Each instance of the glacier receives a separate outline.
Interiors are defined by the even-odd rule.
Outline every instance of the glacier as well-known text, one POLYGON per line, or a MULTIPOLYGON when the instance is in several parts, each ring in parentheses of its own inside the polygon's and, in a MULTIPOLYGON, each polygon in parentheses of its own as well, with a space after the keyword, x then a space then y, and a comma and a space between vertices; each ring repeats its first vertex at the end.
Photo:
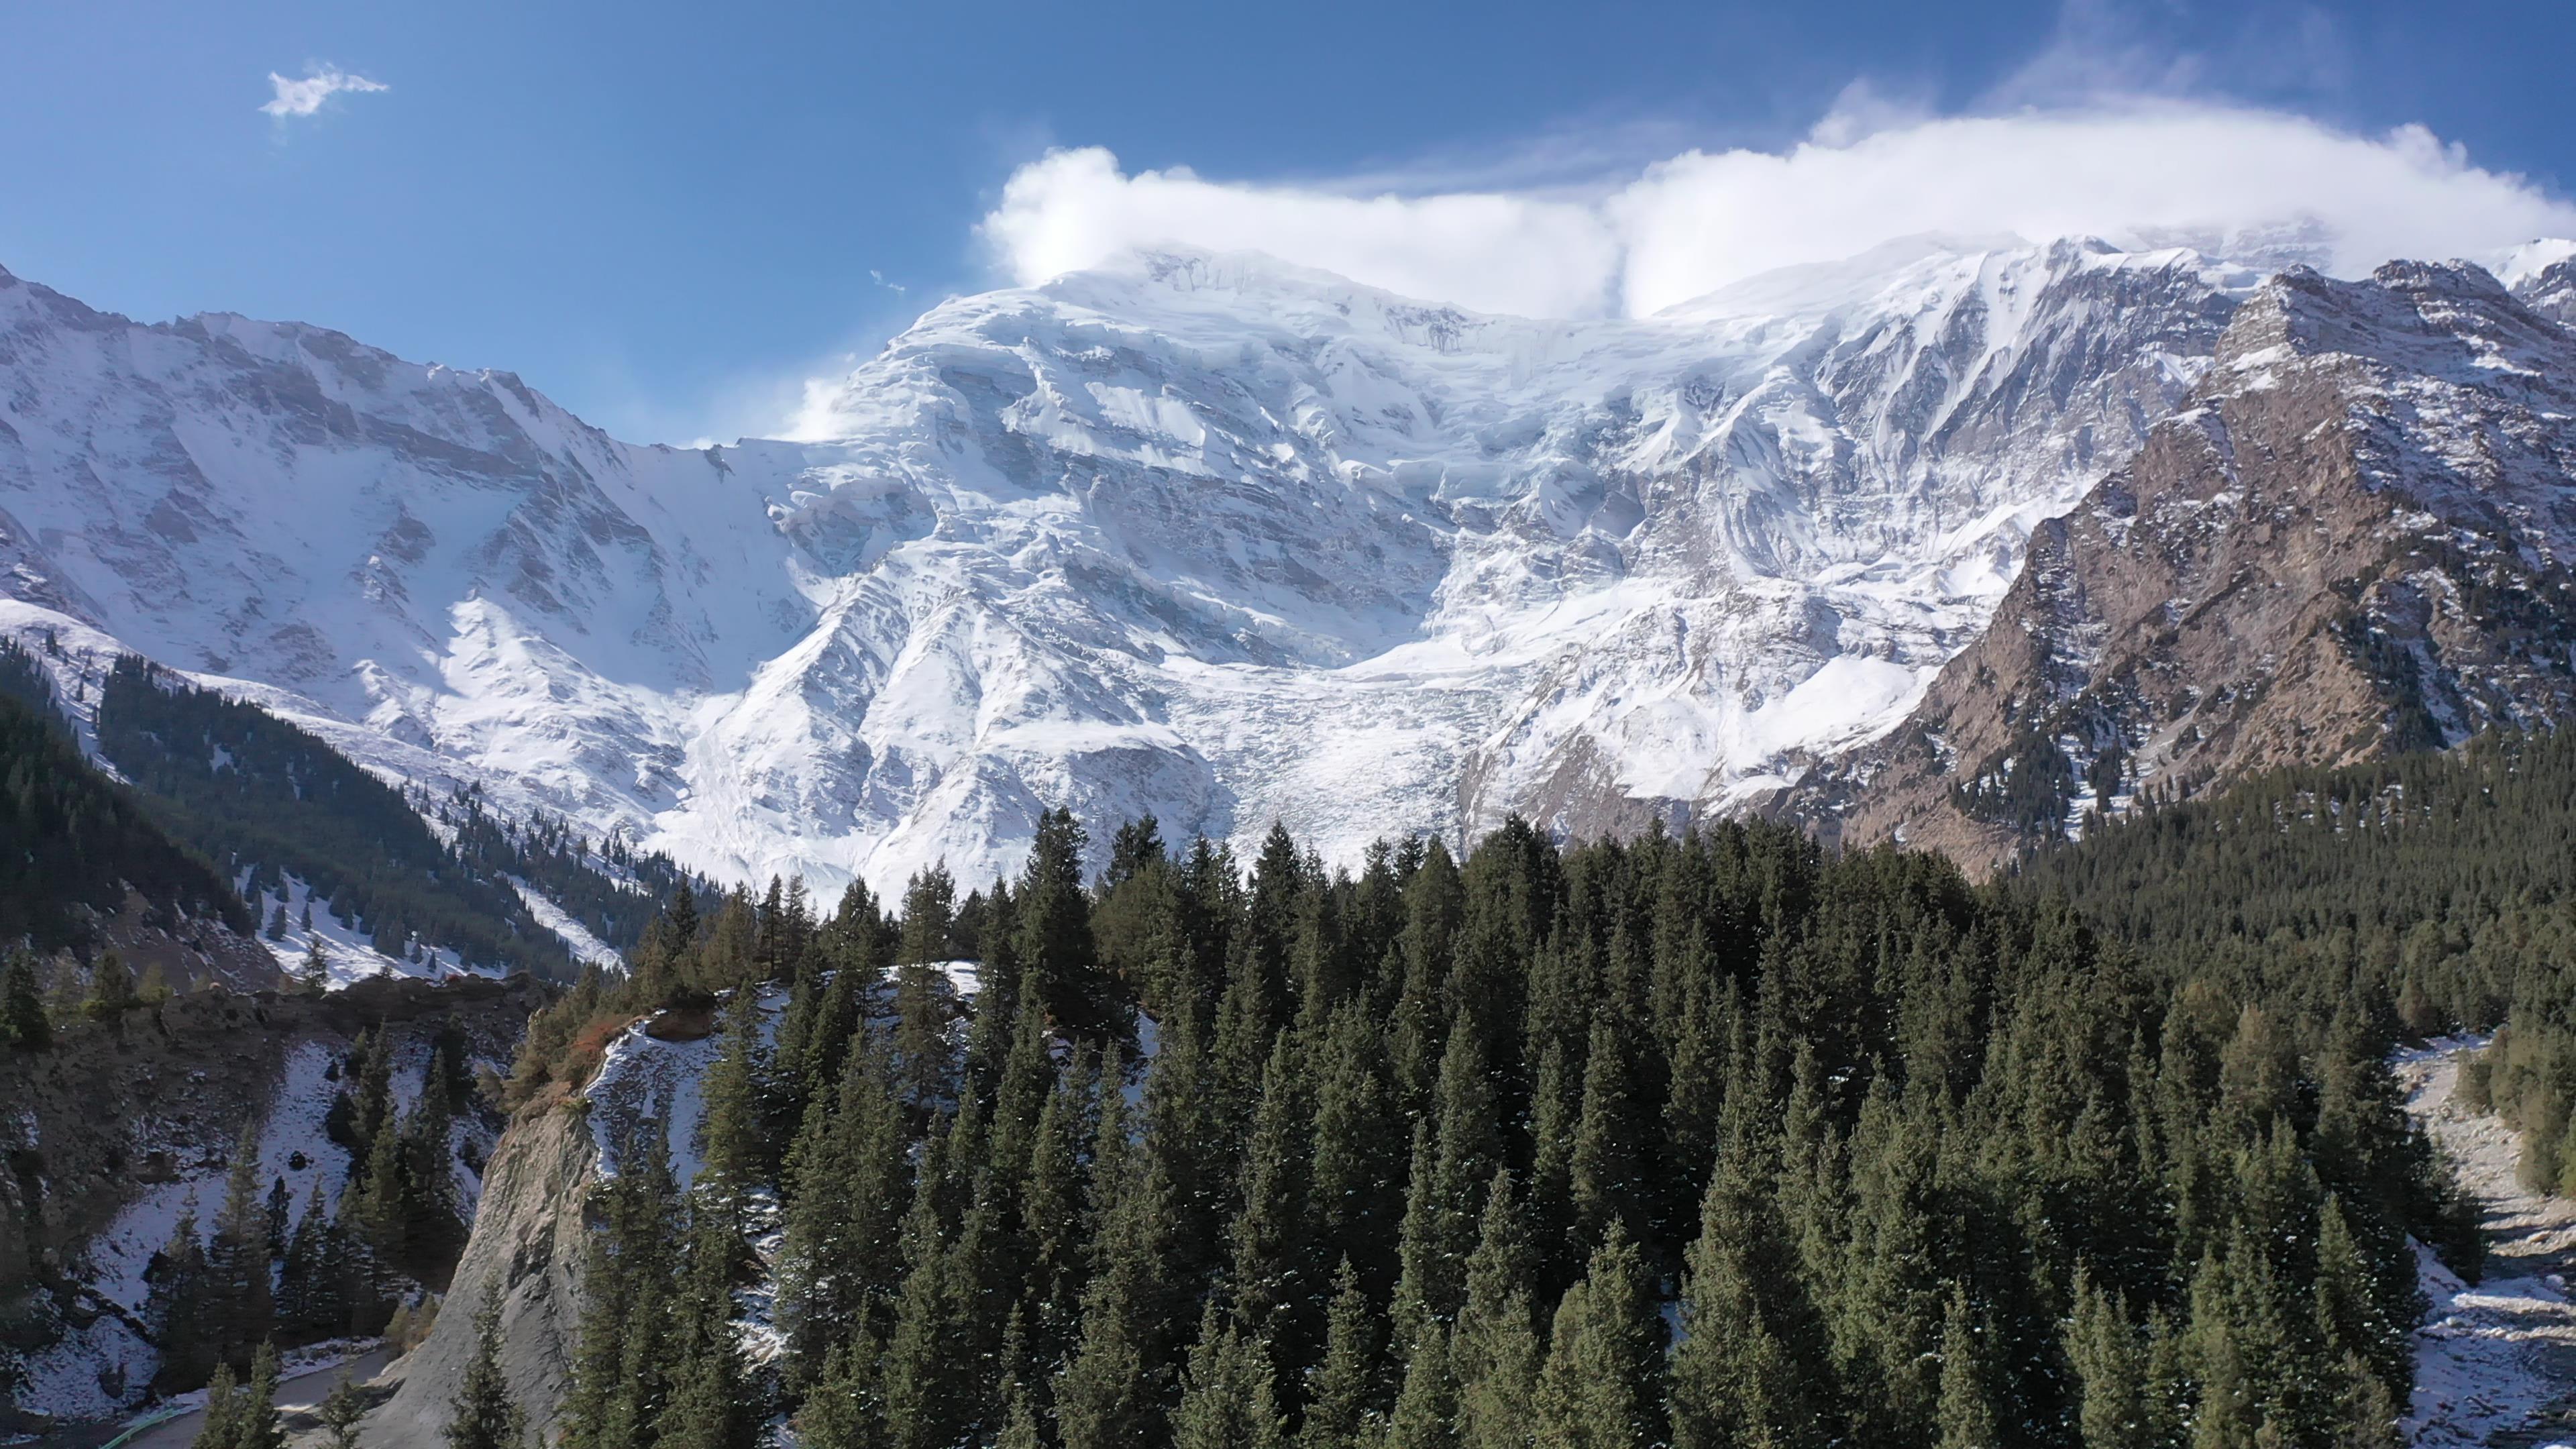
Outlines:
POLYGON ((1647 318, 1543 322, 1417 302, 1255 255, 1156 250, 1042 285, 947 299, 824 393, 811 436, 688 450, 617 442, 507 373, 409 363, 324 329, 219 314, 141 325, 0 272, 0 630, 70 639, 66 699, 117 650, 136 651, 310 727, 372 770, 436 789, 479 783, 505 811, 551 810, 728 880, 799 872, 826 891, 857 875, 886 890, 939 859, 971 883, 1017 867, 1040 809, 1064 804, 1097 826, 1152 812, 1170 835, 1252 841, 1278 819, 1339 861, 1391 830, 1473 836, 1514 812, 1578 833, 1738 808, 1895 725, 1992 614, 2035 522, 2066 510, 2188 392, 2259 270, 2187 249, 1929 237, 1755 279, 1647 318))

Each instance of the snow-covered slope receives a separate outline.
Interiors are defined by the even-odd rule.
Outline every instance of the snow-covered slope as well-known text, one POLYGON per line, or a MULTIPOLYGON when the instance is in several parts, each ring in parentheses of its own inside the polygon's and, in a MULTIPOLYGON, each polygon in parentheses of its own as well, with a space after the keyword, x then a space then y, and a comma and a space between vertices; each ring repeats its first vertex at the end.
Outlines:
POLYGON ((2252 273, 2192 254, 1922 240, 1749 283, 1651 319, 1573 324, 1491 317, 1420 304, 1257 257, 1158 253, 1044 286, 947 301, 844 381, 823 440, 683 451, 615 443, 507 375, 413 365, 322 330, 215 315, 143 327, 0 274, 0 588, 18 633, 65 617, 278 709, 381 772, 440 784, 479 779, 505 809, 543 805, 728 878, 799 869, 827 888, 853 871, 886 885, 943 855, 970 880, 1016 864, 1040 807, 1065 803, 1101 823, 1152 810, 1170 833, 1253 836, 1277 816, 1337 855, 1390 828, 1478 829, 1517 809, 1580 830, 1743 797, 1810 757, 1882 733, 1986 620, 2036 519, 2063 510, 2191 386, 2252 273))

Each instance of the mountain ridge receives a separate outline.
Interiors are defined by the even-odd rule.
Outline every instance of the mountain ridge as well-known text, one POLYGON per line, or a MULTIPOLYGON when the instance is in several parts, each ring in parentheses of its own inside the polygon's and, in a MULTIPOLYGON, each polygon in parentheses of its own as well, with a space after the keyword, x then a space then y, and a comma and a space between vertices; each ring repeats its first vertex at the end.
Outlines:
POLYGON ((1391 819, 1461 835, 1520 812, 1572 833, 1737 805, 1890 725, 2002 594, 2029 526, 2070 502, 2188 388, 2252 272, 2192 255, 2065 241, 2006 252, 1932 253, 1807 315, 1580 323, 1477 317, 1252 258, 1163 252, 1044 286, 946 301, 843 384, 834 439, 685 450, 617 444, 506 375, 412 365, 321 330, 212 316, 143 328, 24 284, 0 284, 0 543, 18 630, 74 619, 200 681, 253 696, 381 773, 442 790, 477 784, 514 815, 544 810, 733 879, 800 870, 825 889, 858 872, 886 888, 943 857, 971 880, 1015 866, 1038 808, 1056 804, 1249 842, 1278 817, 1348 856, 1391 819))

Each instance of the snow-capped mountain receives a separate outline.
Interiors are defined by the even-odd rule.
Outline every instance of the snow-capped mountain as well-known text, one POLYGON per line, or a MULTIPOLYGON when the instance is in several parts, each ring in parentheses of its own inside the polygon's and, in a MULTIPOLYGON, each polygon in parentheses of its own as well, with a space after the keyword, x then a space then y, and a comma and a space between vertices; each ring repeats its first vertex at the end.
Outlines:
POLYGON ((2563 243, 2529 267, 2506 266, 2516 289, 2470 263, 2391 263, 2366 280, 2341 281, 2297 268, 2266 282, 2230 323, 2210 373, 2137 455, 2064 518, 2045 524, 1986 636, 1950 664, 1907 724, 1835 770, 1810 802, 1856 841, 1895 837, 1971 860, 1992 859, 2148 788, 2184 794, 2274 767, 2342 764, 2395 751, 2453 746, 2488 726, 2548 727, 2576 708, 2576 332, 2562 323, 2572 275, 2563 243))
POLYGON ((1417 303, 1258 257, 1169 254, 938 306, 840 385, 826 441, 681 450, 616 443, 506 374, 410 364, 325 330, 216 315, 145 327, 0 273, 0 595, 0 625, 24 633, 70 623, 269 704, 381 772, 438 783, 479 779, 506 809, 542 805, 728 878, 801 870, 827 888, 853 872, 885 885, 942 856, 971 880, 1015 864, 1039 808, 1067 803, 1096 823, 1154 811, 1170 833, 1256 836, 1275 816, 1336 854, 1392 828, 1478 829, 1516 809, 1578 831, 1739 801, 1895 724, 1993 612, 2035 522, 2068 508, 2192 388, 2255 272, 2186 252, 1921 240, 1755 280, 1647 320, 1539 323, 1417 303))

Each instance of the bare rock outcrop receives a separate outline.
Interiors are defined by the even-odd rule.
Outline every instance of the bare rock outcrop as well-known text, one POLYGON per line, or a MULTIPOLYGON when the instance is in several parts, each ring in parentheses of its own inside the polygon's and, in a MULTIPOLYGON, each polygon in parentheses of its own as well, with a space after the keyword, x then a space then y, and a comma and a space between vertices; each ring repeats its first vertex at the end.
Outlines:
POLYGON ((400 1381, 390 1400, 367 1421, 362 1442, 371 1449, 433 1449, 442 1444, 455 1387, 476 1347, 474 1319, 496 1294, 501 1302, 501 1361, 513 1397, 536 1426, 550 1421, 567 1388, 580 1311, 579 1280, 586 1250, 585 1200, 596 1174, 597 1154, 583 1102, 523 1115, 512 1123, 490 1161, 475 1226, 432 1334, 389 1372, 400 1381))
POLYGON ((2154 429, 2135 459, 2034 535, 2024 570, 1982 638, 1946 666, 1906 725, 1836 770, 1794 806, 1849 844, 1893 839, 1989 867, 2025 844, 2079 830, 2088 812, 2154 791, 2185 794, 2280 766, 2337 764, 2402 750, 2454 744, 2489 726, 2554 723, 2576 707, 2576 583, 2568 568, 2576 527, 2576 332, 2531 309, 2475 266, 2397 263, 2355 283, 2294 269, 2266 284, 2229 325, 2213 369, 2180 412, 2154 429))

